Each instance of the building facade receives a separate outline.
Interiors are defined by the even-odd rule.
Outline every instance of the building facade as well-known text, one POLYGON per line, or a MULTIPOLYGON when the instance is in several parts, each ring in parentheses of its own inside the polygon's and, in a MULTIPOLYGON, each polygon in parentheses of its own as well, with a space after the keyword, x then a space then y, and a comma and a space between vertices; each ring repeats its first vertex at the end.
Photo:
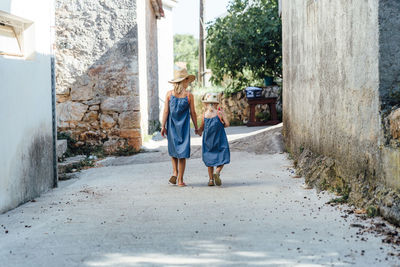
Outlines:
POLYGON ((55 169, 55 133, 53 125, 52 70, 52 53, 51 48, 54 17, 53 2, 49 0, 43 0, 40 7, 31 0, 2 0, 0 5, 0 119, 2 126, 0 145, 0 213, 4 212, 36 197, 41 193, 56 185, 57 181, 55 169))
POLYGON ((282 0, 283 46, 283 109, 284 135, 286 147, 295 157, 300 170, 305 174, 308 182, 322 189, 335 188, 349 195, 351 201, 360 205, 375 208, 385 217, 398 223, 400 223, 399 196, 396 191, 400 189, 400 156, 399 129, 400 109, 400 17, 396 15, 400 13, 400 2, 384 0, 350 1, 304 0, 282 0))

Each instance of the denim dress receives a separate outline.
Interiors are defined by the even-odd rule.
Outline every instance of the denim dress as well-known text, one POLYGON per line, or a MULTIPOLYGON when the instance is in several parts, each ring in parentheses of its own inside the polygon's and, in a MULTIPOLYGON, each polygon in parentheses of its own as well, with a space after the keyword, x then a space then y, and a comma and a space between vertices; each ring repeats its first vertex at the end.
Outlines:
POLYGON ((204 129, 202 143, 202 157, 203 161, 207 167, 213 167, 228 164, 230 161, 230 154, 229 145, 224 127, 218 116, 211 118, 204 118, 204 129))
POLYGON ((167 121, 167 128, 168 150, 170 156, 176 158, 190 158, 190 107, 188 97, 180 98, 171 95, 169 102, 169 113, 167 121))

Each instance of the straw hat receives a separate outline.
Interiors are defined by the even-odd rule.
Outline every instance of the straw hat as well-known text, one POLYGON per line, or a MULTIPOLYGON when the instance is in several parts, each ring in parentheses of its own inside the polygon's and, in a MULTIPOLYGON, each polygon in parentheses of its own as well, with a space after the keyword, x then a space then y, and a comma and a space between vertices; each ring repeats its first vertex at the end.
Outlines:
POLYGON ((219 101, 218 98, 218 94, 216 93, 206 93, 202 98, 202 102, 205 103, 217 103, 218 105, 219 101))
POLYGON ((174 69, 174 79, 168 82, 173 83, 177 83, 182 81, 187 78, 188 78, 189 82, 193 82, 195 80, 195 76, 193 75, 189 75, 186 68, 182 68, 178 69, 174 69))

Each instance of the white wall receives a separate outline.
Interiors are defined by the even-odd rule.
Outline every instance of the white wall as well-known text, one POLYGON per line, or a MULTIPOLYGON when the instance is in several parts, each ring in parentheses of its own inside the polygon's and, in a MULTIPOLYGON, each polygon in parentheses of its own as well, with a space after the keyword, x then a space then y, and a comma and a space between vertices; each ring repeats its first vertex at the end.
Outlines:
POLYGON ((33 22, 31 30, 34 34, 34 38, 30 40, 35 51, 34 56, 28 60, 4 56, 0 56, 0 120, 1 124, 0 139, 0 213, 10 209, 37 196, 42 192, 53 186, 52 113, 50 52, 51 36, 50 31, 53 20, 53 2, 49 0, 34 1, 28 0, 1 0, 0 5, 0 10, 29 20, 33 22))
POLYGON ((158 54, 159 76, 159 94, 160 116, 160 120, 162 120, 162 113, 164 109, 164 105, 165 97, 167 91, 172 89, 172 85, 167 82, 173 78, 174 57, 173 59, 173 13, 172 11, 178 1, 164 0, 163 2, 163 6, 165 14, 165 17, 158 21, 158 54))

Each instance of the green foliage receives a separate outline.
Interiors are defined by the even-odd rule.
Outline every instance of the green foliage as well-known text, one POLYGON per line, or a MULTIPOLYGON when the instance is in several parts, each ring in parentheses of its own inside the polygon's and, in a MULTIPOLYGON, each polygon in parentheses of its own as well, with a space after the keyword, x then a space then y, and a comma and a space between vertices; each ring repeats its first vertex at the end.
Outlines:
POLYGON ((281 21, 279 17, 277 0, 231 0, 228 7, 228 14, 224 17, 218 18, 208 26, 207 50, 208 60, 207 64, 212 70, 213 74, 212 81, 217 84, 227 83, 227 91, 235 92, 242 89, 246 86, 260 84, 265 76, 281 77, 282 66, 281 39, 281 21))
POLYGON ((105 153, 102 145, 95 145, 85 144, 81 146, 77 146, 76 144, 77 142, 69 133, 65 132, 57 132, 57 139, 59 140, 66 139, 67 141, 67 150, 65 154, 65 157, 70 157, 78 155, 84 155, 88 156, 91 155, 96 156, 99 158, 103 158, 105 155, 105 153))
POLYGON ((175 34, 174 37, 174 62, 187 62, 187 67, 188 73, 195 75, 198 70, 198 40, 193 37, 195 36, 188 34, 175 34))

